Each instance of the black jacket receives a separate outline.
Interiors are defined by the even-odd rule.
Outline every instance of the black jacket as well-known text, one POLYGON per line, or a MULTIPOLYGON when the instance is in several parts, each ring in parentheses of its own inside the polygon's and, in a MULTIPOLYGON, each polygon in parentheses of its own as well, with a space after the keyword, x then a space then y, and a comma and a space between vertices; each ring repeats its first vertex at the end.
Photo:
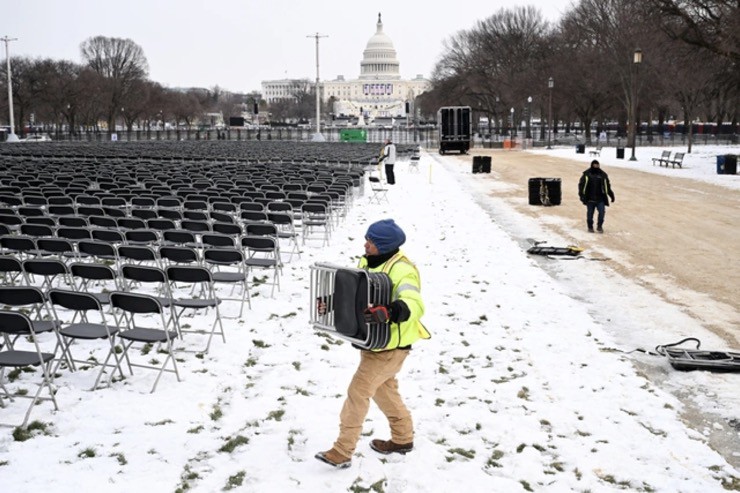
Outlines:
POLYGON ((592 167, 584 171, 579 181, 578 189, 580 201, 585 204, 588 202, 603 202, 608 206, 610 197, 613 202, 615 199, 614 193, 611 187, 607 173, 600 169, 592 167))

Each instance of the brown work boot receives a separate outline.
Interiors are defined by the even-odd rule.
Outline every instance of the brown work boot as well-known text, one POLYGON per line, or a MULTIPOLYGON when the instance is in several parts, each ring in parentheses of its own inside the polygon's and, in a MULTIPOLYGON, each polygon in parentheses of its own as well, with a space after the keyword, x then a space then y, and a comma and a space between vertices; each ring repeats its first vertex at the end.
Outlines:
POLYGON ((325 452, 320 452, 315 455, 315 458, 332 466, 340 469, 347 468, 351 466, 351 458, 344 456, 335 449, 333 448, 325 452))
POLYGON ((405 454, 413 450, 413 442, 405 444, 399 444, 395 443, 391 440, 387 440, 373 439, 370 444, 370 447, 377 452, 383 454, 387 455, 393 453, 405 454))

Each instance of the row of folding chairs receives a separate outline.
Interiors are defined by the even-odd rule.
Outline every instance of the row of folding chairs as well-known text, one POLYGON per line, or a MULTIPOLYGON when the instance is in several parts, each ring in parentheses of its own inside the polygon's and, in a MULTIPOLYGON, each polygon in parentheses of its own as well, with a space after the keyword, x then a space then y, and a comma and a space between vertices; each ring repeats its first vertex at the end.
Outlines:
MULTIPOLYGON (((272 270, 272 281, 264 284, 272 286, 270 297, 274 296, 275 288, 280 289, 279 283, 283 265, 278 239, 272 236, 260 236, 244 235, 237 240, 226 235, 206 235, 205 243, 197 245, 174 245, 153 247, 145 245, 115 244, 99 241, 81 240, 78 245, 81 256, 75 256, 68 244, 66 252, 55 252, 60 256, 56 258, 7 255, 0 256, 0 270, 5 284, 16 284, 20 282, 38 282, 36 278, 41 278, 42 288, 50 288, 60 283, 73 287, 75 279, 85 279, 86 267, 90 262, 110 265, 111 272, 115 267, 115 276, 125 280, 124 267, 131 263, 159 268, 180 264, 200 265, 209 268, 216 282, 242 285, 242 295, 239 316, 243 314, 244 302, 249 300, 248 293, 250 273, 259 270, 272 270)), ((96 270, 104 279, 109 278, 96 270)))
POLYGON ((212 309, 215 314, 205 351, 209 349, 212 337, 220 335, 225 343, 225 335, 219 311, 220 301, 211 288, 196 298, 189 295, 177 296, 178 285, 205 283, 212 286, 209 271, 196 267, 169 267, 164 274, 168 288, 168 296, 156 296, 117 290, 108 294, 109 313, 98 298, 84 291, 51 289, 46 293, 34 286, 0 287, 0 303, 5 307, 0 312, 0 333, 3 343, 0 347, 0 407, 6 407, 5 402, 28 397, 29 403, 20 426, 25 427, 36 404, 43 401, 52 401, 55 410, 59 409, 55 396, 57 391, 54 380, 63 362, 71 372, 77 371, 79 365, 99 365, 99 370, 91 390, 99 388, 103 375, 108 371, 107 385, 111 387, 115 374, 125 379, 124 366, 132 376, 134 367, 156 371, 156 378, 150 392, 154 393, 163 374, 172 373, 181 381, 175 356, 175 341, 182 338, 184 330, 180 318, 186 310, 212 309), (36 393, 12 392, 5 372, 9 369, 19 369, 32 366, 41 367, 36 393), (156 346, 158 353, 165 353, 164 362, 135 360, 131 350, 134 345, 145 346, 156 346), (78 353, 77 345, 83 346, 82 351, 92 352, 91 346, 97 340, 105 341, 101 349, 106 352, 105 358, 76 358, 73 353, 78 353), (53 334, 50 340, 44 335, 53 334))
POLYGON ((289 253, 291 260, 294 254, 300 256, 297 238, 298 234, 294 226, 293 218, 289 213, 276 212, 272 213, 257 213, 248 220, 232 223, 212 223, 205 221, 181 221, 179 225, 170 220, 154 219, 135 225, 144 227, 139 229, 125 229, 116 227, 116 221, 106 227, 102 224, 98 227, 57 227, 35 224, 22 224, 17 234, 12 234, 10 230, 0 231, 0 250, 7 252, 16 253, 24 257, 52 255, 81 258, 93 254, 95 248, 90 245, 96 242, 133 245, 186 245, 198 247, 211 246, 235 246, 242 235, 267 236, 290 241, 292 248, 289 253))

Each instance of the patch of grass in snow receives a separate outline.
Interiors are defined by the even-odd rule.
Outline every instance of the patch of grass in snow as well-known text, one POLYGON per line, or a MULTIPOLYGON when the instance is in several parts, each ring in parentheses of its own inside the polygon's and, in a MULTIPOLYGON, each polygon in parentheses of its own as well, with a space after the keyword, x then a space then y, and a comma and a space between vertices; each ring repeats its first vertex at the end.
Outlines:
POLYGON ((262 276, 264 277, 253 277, 252 282, 254 286, 258 286, 258 285, 266 283, 266 282, 268 278, 267 276, 262 276))
POLYGON ((521 484, 525 491, 533 492, 534 490, 532 489, 530 484, 525 480, 519 480, 520 484, 521 484))
POLYGON ((148 355, 151 350, 153 346, 152 344, 147 343, 142 347, 141 352, 142 355, 148 355))
POLYGON ((35 371, 33 367, 27 366, 25 367, 21 367, 13 370, 7 373, 6 377, 8 381, 13 382, 17 380, 20 377, 21 373, 34 373, 35 371))
POLYGON ((523 443, 518 446, 517 445, 516 451, 517 453, 521 453, 526 447, 527 445, 523 443))
POLYGON ((652 434, 657 436, 666 437, 668 436, 667 432, 660 430, 655 429, 646 424, 639 422, 640 425, 647 430, 652 434))
POLYGON ((247 359, 247 360, 244 364, 245 367, 252 367, 256 365, 257 363, 257 359, 252 357, 251 357, 247 359))
POLYGON ((555 461, 557 462, 552 462, 550 465, 550 467, 556 471, 560 472, 564 472, 563 462, 559 462, 555 461))
POLYGON ((297 361, 292 362, 292 364, 296 371, 300 371, 301 367, 301 363, 297 361))
POLYGON ((272 346, 268 344, 261 340, 252 340, 253 343, 255 347, 262 348, 268 348, 272 346))
POLYGON ((289 430, 287 442, 288 442, 288 450, 292 451, 295 444, 295 437, 302 434, 302 430, 292 429, 290 430, 289 430))
POLYGON ((147 426, 160 426, 174 423, 174 421, 170 419, 165 419, 158 422, 145 422, 146 427, 147 426))
POLYGON ((88 447, 79 452, 77 455, 78 458, 92 458, 96 456, 96 452, 94 448, 90 447, 88 447))
POLYGON ((455 460, 459 456, 469 459, 473 459, 475 456, 475 450, 471 449, 468 450, 460 448, 454 448, 446 450, 453 455, 445 457, 447 462, 451 462, 455 460))
POLYGON ((445 402, 445 400, 440 398, 437 398, 435 401, 435 406, 439 407, 443 405, 445 402))
POLYGON ((110 457, 114 457, 121 466, 128 464, 128 462, 124 454, 119 452, 118 453, 114 453, 110 454, 110 457))
POLYGON ((199 425, 199 426, 187 430, 187 433, 192 434, 197 434, 204 430, 204 426, 203 425, 199 425))
POLYGON ((175 489, 175 493, 183 493, 191 488, 190 482, 195 480, 200 479, 199 473, 192 471, 189 464, 185 464, 183 472, 181 475, 181 481, 179 486, 175 489))
POLYGON ((8 461, 2 460, 4 461, 0 461, 0 467, 9 465, 9 461, 8 461))
POLYGON ((447 374, 449 373, 447 369, 442 365, 440 364, 438 367, 438 373, 443 374, 447 374))
POLYGON ((517 392, 517 397, 524 400, 529 400, 529 389, 526 387, 522 387, 518 393, 517 392))
POLYGON ((625 480, 619 481, 613 475, 609 474, 599 474, 597 471, 597 477, 604 482, 612 484, 619 486, 624 489, 628 489, 632 487, 631 486, 630 482, 625 480))
POLYGON ((42 435, 51 436, 50 428, 50 424, 35 420, 29 423, 26 428, 18 427, 15 428, 12 434, 15 441, 22 442, 26 441, 36 436, 42 435))
POLYGON ((722 486, 725 490, 732 491, 740 491, 740 478, 733 476, 725 478, 721 478, 721 482, 722 486))
POLYGON ((498 449, 494 449, 486 464, 486 467, 493 468, 498 468, 503 467, 498 461, 504 457, 504 452, 498 449))
POLYGON ((218 403, 213 406, 211 413, 209 413, 209 416, 212 421, 218 421, 223 415, 222 409, 218 403))
POLYGON ((243 483, 246 473, 245 471, 239 471, 239 472, 229 477, 226 484, 222 490, 227 491, 240 487, 243 483))
POLYGON ((269 420, 281 421, 286 411, 282 409, 280 410, 271 411, 268 415, 266 419, 269 420))
POLYGON ((229 438, 217 451, 227 453, 232 453, 236 448, 242 445, 245 445, 249 443, 249 438, 241 435, 237 435, 237 436, 229 438))
POLYGON ((387 482, 385 478, 379 480, 373 483, 366 487, 362 485, 363 479, 359 476, 348 489, 349 492, 354 493, 367 493, 371 492, 380 493, 384 493, 385 491, 384 487, 387 482))

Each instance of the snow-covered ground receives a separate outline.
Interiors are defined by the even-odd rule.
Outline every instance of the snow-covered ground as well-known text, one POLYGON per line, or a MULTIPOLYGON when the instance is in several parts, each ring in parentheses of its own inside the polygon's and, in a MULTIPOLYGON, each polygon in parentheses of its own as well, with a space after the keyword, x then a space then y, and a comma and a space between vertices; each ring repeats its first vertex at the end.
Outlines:
MULTIPOLYGON (((524 238, 550 238, 535 221, 518 215, 501 200, 491 197, 468 171, 449 158, 424 153, 418 174, 397 165, 398 184, 388 192, 389 204, 369 204, 367 195, 358 198, 345 219, 333 232, 329 248, 309 242, 300 258, 285 264, 281 291, 272 299, 263 287, 242 320, 226 320, 226 344, 216 340, 207 356, 185 351, 177 354, 183 382, 165 374, 156 393, 149 395, 154 373, 141 370, 110 388, 89 392, 95 371, 62 372, 57 381, 60 412, 53 412, 47 403, 36 407, 31 418, 48 424, 47 430, 23 442, 15 441, 8 430, 0 436, 0 483, 3 491, 182 491, 380 491, 389 492, 472 491, 620 491, 711 492, 740 487, 740 472, 706 444, 708 433, 722 433, 740 455, 738 374, 676 373, 663 358, 619 352, 678 340, 674 327, 689 328, 706 346, 722 350, 722 341, 672 306, 596 262, 544 262, 526 255, 524 238), (403 248, 420 269, 427 310, 424 321, 434 338, 416 344, 400 376, 401 391, 416 421, 415 451, 407 456, 379 456, 367 446, 371 437, 389 437, 384 416, 373 405, 350 470, 335 470, 312 458, 316 452, 330 448, 338 430, 338 416, 348 384, 359 358, 351 345, 309 328, 309 265, 320 260, 353 267, 362 251, 363 235, 371 221, 392 216, 409 237, 403 248), (698 411, 715 417, 706 431, 686 427, 680 414, 698 411), (669 391, 684 388, 702 387, 687 406, 669 391), (664 374, 660 386, 646 374, 664 374)), ((653 167, 649 159, 661 151, 638 149, 638 163, 611 159, 607 148, 599 159, 609 166, 628 166, 740 188, 740 176, 717 176, 714 156, 729 150, 696 147, 681 170, 653 167)), ((0 411, 1 421, 21 421, 22 408, 16 404, 0 411)), ((590 162, 570 148, 543 152, 590 162)), ((189 349, 203 346, 197 336, 187 335, 179 347, 189 349)), ((210 314, 187 321, 194 327, 210 324, 210 314)), ((235 317, 239 306, 227 301, 222 314, 235 317)), ((89 343, 97 358, 104 354, 104 343, 89 343)))

